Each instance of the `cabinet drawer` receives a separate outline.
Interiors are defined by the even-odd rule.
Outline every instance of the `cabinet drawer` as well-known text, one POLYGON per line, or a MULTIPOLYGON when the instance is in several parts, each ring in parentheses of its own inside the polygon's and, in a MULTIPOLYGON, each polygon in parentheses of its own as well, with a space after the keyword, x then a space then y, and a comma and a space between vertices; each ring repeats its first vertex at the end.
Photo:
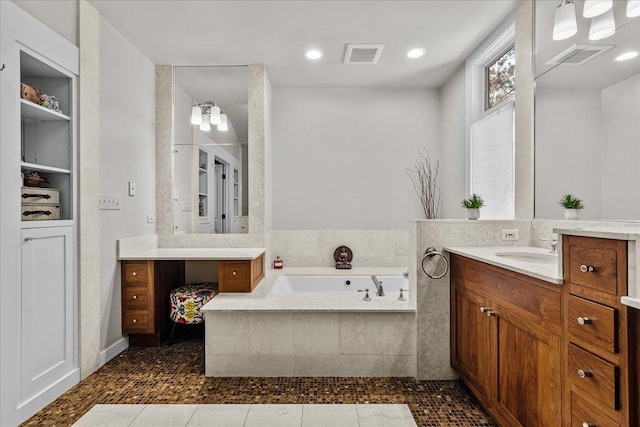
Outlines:
POLYGON ((125 283, 146 283, 148 280, 148 266, 147 262, 131 262, 127 261, 124 266, 125 272, 125 283))
POLYGON ((149 324, 149 314, 147 310, 126 310, 124 314, 124 328, 125 332, 147 332, 149 324))
POLYGON ((571 427, 582 427, 586 426, 603 427, 619 427, 618 423, 610 419, 599 410, 588 397, 582 397, 579 393, 573 392, 571 394, 571 427))
POLYGON ((146 287, 136 287, 128 286, 124 288, 124 305, 126 309, 147 309, 149 300, 148 296, 148 292, 146 287))
POLYGON ((573 295, 569 297, 568 306, 568 331, 570 341, 590 347, 594 345, 612 353, 618 352, 617 339, 617 310, 582 298, 577 297, 573 295))
POLYGON ((615 366, 570 343, 568 351, 568 378, 574 385, 583 390, 585 394, 602 402, 610 409, 618 409, 618 368, 615 366))
POLYGON ((233 261, 235 262, 224 262, 223 273, 223 280, 228 283, 246 283, 248 280, 248 263, 243 261, 239 262, 233 261))
POLYGON ((613 250, 588 247, 577 245, 572 245, 569 249, 569 278, 570 282, 579 285, 613 295, 618 295, 617 285, 618 281, 617 272, 617 251, 613 250))

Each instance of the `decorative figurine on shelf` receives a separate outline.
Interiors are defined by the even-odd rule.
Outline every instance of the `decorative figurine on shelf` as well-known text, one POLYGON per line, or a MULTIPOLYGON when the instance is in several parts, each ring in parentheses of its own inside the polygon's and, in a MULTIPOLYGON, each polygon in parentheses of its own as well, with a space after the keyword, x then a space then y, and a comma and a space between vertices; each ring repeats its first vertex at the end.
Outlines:
POLYGON ((334 252, 334 259, 336 262, 336 269, 351 269, 352 267, 351 263, 353 256, 351 249, 344 245, 337 248, 334 252))

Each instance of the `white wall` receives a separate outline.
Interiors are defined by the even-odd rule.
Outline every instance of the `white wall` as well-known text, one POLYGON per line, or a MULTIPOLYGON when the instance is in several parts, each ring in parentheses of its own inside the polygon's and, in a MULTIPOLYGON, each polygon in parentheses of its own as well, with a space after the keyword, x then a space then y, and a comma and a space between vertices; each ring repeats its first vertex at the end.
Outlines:
POLYGON ((558 219, 563 217, 563 209, 558 203, 563 194, 570 193, 584 200, 585 208, 582 213, 582 219, 598 219, 602 218, 602 110, 602 95, 600 90, 539 88, 536 90, 535 155, 536 172, 535 177, 535 217, 545 219, 558 219))
POLYGON ((441 206, 441 218, 450 219, 465 218, 465 212, 459 203, 466 197, 465 142, 465 67, 461 66, 441 88, 440 103, 442 117, 441 124, 442 128, 441 145, 441 187, 442 191, 441 206))
POLYGON ((611 219, 640 219, 640 171, 639 167, 640 163, 640 74, 602 90, 603 125, 602 174, 602 218, 611 219))
POLYGON ((417 89, 377 89, 273 88, 273 171, 272 176, 273 230, 356 230, 407 229, 409 219, 421 217, 420 204, 405 169, 414 166, 420 146, 428 147, 433 160, 439 159, 440 121, 439 90, 417 89))
POLYGON ((63 0, 13 0, 13 2, 43 23, 52 29, 75 45, 78 45, 77 38, 77 23, 78 19, 77 14, 77 1, 63 0))
POLYGON ((121 209, 117 211, 100 211, 100 232, 101 240, 100 257, 101 279, 100 303, 101 309, 101 349, 105 349, 122 338, 121 326, 120 267, 116 259, 116 241, 121 238, 155 233, 155 224, 147 224, 146 216, 155 214, 155 65, 101 17, 100 27, 100 193, 105 194, 116 194, 121 196, 121 209), (136 181, 137 191, 135 198, 128 196, 128 180, 136 181))

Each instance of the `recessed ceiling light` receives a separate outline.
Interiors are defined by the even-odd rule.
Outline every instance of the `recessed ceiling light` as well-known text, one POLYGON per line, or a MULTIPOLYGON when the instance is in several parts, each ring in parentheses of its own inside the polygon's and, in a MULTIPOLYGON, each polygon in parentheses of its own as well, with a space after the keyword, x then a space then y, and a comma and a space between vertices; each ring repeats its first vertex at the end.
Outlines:
POLYGON ((308 59, 315 60, 322 58, 323 54, 320 50, 315 49, 311 49, 306 52, 305 55, 308 59))
POLYGON ((416 48, 409 50, 407 53, 407 57, 413 59, 419 58, 423 56, 426 52, 426 49, 422 48, 416 48))
POLYGON ((615 58, 616 61, 624 61, 637 57, 639 53, 636 51, 629 51, 631 52, 627 52, 620 55, 615 58))

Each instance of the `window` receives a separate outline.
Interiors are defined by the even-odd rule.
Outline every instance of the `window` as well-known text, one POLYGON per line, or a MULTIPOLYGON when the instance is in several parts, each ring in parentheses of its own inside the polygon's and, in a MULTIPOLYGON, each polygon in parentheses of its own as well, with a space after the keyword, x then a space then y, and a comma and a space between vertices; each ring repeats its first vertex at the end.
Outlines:
POLYGON ((487 110, 497 105, 515 93, 515 46, 513 46, 496 60, 485 68, 486 78, 486 95, 485 109, 487 110))

